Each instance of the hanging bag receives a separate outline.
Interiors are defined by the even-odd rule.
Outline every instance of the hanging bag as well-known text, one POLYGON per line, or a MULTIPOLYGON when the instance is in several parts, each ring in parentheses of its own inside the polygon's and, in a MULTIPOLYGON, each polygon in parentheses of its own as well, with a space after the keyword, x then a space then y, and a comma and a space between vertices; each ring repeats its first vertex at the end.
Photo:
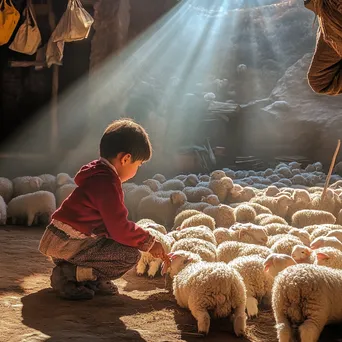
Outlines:
POLYGON ((41 35, 35 18, 31 6, 29 2, 24 11, 25 19, 24 23, 20 27, 12 43, 9 47, 11 50, 25 54, 29 55, 33 55, 37 50, 41 42, 41 35))
POLYGON ((20 18, 20 15, 17 9, 13 5, 11 0, 0 0, 0 45, 2 45, 7 44, 11 37, 17 25, 20 18))
POLYGON ((69 42, 86 39, 89 35, 90 29, 94 21, 90 14, 85 10, 79 0, 69 0, 67 8, 55 29, 54 42, 60 41, 69 42))

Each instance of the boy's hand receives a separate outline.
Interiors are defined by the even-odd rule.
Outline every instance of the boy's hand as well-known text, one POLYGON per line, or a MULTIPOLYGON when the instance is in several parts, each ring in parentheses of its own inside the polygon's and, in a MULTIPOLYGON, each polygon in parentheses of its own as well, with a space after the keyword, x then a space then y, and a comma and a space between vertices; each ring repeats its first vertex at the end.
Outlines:
POLYGON ((170 264, 170 260, 164 249, 162 245, 159 241, 155 241, 155 242, 150 251, 149 252, 154 258, 158 258, 162 259, 165 263, 169 265, 170 264))

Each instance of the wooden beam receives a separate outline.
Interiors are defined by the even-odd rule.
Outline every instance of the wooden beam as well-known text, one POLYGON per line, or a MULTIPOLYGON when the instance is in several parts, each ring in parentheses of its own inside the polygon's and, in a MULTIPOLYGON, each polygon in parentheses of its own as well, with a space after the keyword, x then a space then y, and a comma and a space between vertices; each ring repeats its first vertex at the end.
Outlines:
POLYGON ((9 61, 9 66, 12 67, 34 67, 38 66, 42 67, 46 67, 46 62, 36 61, 9 61))

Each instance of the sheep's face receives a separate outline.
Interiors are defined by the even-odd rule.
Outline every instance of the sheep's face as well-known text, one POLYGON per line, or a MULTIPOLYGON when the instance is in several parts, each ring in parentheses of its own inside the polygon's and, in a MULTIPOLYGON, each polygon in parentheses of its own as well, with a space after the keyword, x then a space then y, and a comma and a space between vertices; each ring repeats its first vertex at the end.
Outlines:
POLYGON ((167 254, 169 256, 171 263, 168 269, 164 262, 162 268, 161 274, 163 275, 167 273, 168 273, 171 278, 173 278, 187 266, 191 263, 201 261, 201 258, 197 255, 193 253, 185 251, 175 251, 177 252, 167 254))
POLYGON ((208 195, 207 197, 203 196, 202 198, 202 202, 205 202, 213 206, 216 206, 220 204, 220 202, 217 196, 217 195, 212 194, 214 195, 208 195))
POLYGON ((280 197, 279 196, 278 201, 279 205, 283 207, 287 207, 291 205, 293 203, 293 199, 287 196, 284 195, 280 197))
POLYGON ((292 258, 297 262, 301 262, 305 260, 310 256, 312 252, 310 248, 305 246, 299 245, 295 245, 297 246, 294 246, 291 254, 292 258))
POLYGON ((277 254, 273 253, 267 257, 264 263, 264 271, 269 273, 270 275, 274 277, 278 275, 283 270, 288 267, 296 264, 296 261, 290 256, 283 254, 277 254))
POLYGON ((302 230, 296 229, 291 229, 288 233, 299 238, 306 246, 310 246, 310 236, 308 232, 302 230))
POLYGON ((178 207, 182 206, 186 201, 187 199, 184 193, 180 191, 176 191, 170 195, 170 200, 172 204, 178 207))
POLYGON ((293 193, 293 198, 295 203, 301 202, 307 204, 308 204, 312 201, 311 200, 310 196, 308 192, 304 190, 296 190, 294 194, 293 193))
POLYGON ((317 249, 325 246, 325 242, 326 242, 324 237, 317 237, 312 243, 311 241, 310 248, 313 249, 317 249))
POLYGON ((148 179, 143 182, 143 184, 148 186, 151 190, 155 192, 159 190, 161 185, 157 180, 153 179, 148 179))
POLYGON ((219 180, 224 177, 226 177, 226 175, 224 171, 220 170, 217 170, 213 171, 210 175, 211 179, 214 180, 219 180))
POLYGON ((228 190, 231 190, 232 189, 234 185, 232 179, 228 177, 224 176, 226 177, 221 178, 220 182, 222 186, 223 187, 228 190))
POLYGON ((325 236, 330 237, 336 237, 341 243, 342 241, 342 231, 336 230, 330 232, 325 236))
POLYGON ((267 196, 272 197, 276 196, 279 192, 279 189, 277 187, 273 186, 270 186, 266 189, 265 194, 267 196))

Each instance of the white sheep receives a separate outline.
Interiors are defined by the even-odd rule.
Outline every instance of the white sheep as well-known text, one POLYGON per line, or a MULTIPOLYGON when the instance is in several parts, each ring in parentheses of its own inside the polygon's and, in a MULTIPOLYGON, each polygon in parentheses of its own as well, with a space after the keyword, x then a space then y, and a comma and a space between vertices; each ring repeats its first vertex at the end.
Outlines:
POLYGON ((268 273, 270 275, 274 278, 281 272, 288 267, 295 265, 296 265, 296 261, 290 256, 285 254, 273 253, 268 256, 267 257, 264 262, 264 272, 268 273))
POLYGON ((258 255, 261 257, 265 258, 273 252, 270 249, 264 246, 255 245, 241 242, 233 241, 225 241, 217 247, 217 261, 229 262, 238 257, 243 256, 254 255, 258 255))
POLYGON ((174 222, 173 229, 180 227, 184 220, 192 216, 199 214, 201 214, 201 212, 197 210, 193 210, 189 209, 191 210, 185 210, 181 212, 175 217, 174 222))
POLYGON ((186 210, 196 210, 201 212, 206 208, 210 206, 210 204, 205 202, 195 203, 189 202, 185 202, 182 206, 177 209, 176 215, 177 215, 182 212, 186 210))
POLYGON ((45 191, 36 191, 38 192, 21 195, 14 198, 9 202, 7 210, 7 217, 12 219, 12 223, 16 224, 17 219, 22 218, 27 218, 27 226, 31 226, 34 221, 41 215, 48 215, 49 219, 53 213, 56 209, 56 203, 55 196, 51 192, 45 191))
POLYGON ((263 226, 266 231, 268 236, 272 236, 275 235, 288 233, 292 228, 291 226, 283 224, 276 223, 272 223, 264 226, 263 226))
POLYGON ((207 241, 201 240, 203 239, 193 238, 186 238, 175 242, 172 247, 171 252, 174 252, 182 250, 183 251, 188 251, 194 253, 198 255, 205 261, 212 262, 216 261, 216 246, 213 244, 207 241))
POLYGON ((66 184, 73 184, 75 183, 73 178, 69 175, 66 173, 58 173, 56 177, 56 183, 57 187, 59 187, 66 184))
POLYGON ((6 178, 2 177, 0 177, 0 197, 1 195, 6 203, 7 203, 12 199, 13 195, 13 185, 12 181, 6 178))
POLYGON ((325 236, 330 237, 336 237, 341 243, 342 241, 342 230, 333 230, 331 231, 325 236))
POLYGON ((154 179, 146 179, 148 180, 143 181, 143 185, 145 185, 149 187, 153 192, 156 192, 161 189, 161 184, 158 180, 154 179))
POLYGON ((342 269, 342 252, 339 250, 335 248, 331 247, 323 247, 315 251, 316 259, 316 265, 329 267, 332 268, 338 269, 342 269))
POLYGON ((222 204, 225 200, 230 190, 233 188, 234 184, 231 178, 225 176, 220 179, 211 178, 209 182, 209 187, 213 192, 213 193, 217 195, 222 204))
MULTIPOLYGON (((149 186, 145 185, 141 185, 135 187, 129 191, 125 193, 124 200, 125 204, 130 215, 130 217, 133 221, 137 221, 138 219, 138 207, 142 199, 150 195, 152 195, 153 192, 149 186)), ((143 216, 140 218, 147 218, 148 216, 143 217, 143 216)))
POLYGON ((6 225, 7 219, 7 206, 2 196, 0 194, 0 225, 6 225))
POLYGON ((12 180, 13 186, 13 197, 17 197, 17 196, 38 191, 39 191, 43 183, 42 179, 38 177, 25 176, 23 177, 17 177, 12 180))
POLYGON ((257 216, 256 215, 254 222, 259 225, 264 226, 274 223, 276 223, 286 225, 287 223, 285 219, 279 216, 271 214, 261 214, 257 216))
POLYGON ((251 244, 262 245, 266 245, 268 238, 265 230, 260 227, 253 224, 234 224, 230 229, 224 228, 218 228, 214 230, 214 235, 216 239, 218 245, 226 241, 238 241, 251 244))
POLYGON ((277 326, 277 335, 280 342, 287 342, 292 340, 294 336, 294 330, 293 325, 297 326, 301 342, 317 342, 325 325, 342 320, 342 310, 340 305, 336 305, 336 299, 339 298, 342 284, 342 271, 324 267, 318 267, 314 265, 306 264, 301 264, 289 267, 283 271, 276 277, 272 291, 272 306, 277 326))
POLYGON ((181 230, 185 228, 191 227, 195 227, 201 225, 202 225, 206 226, 212 230, 214 230, 216 225, 215 222, 215 220, 210 216, 203 213, 199 213, 201 214, 198 214, 191 216, 183 221, 179 229, 181 230))
POLYGON ((149 218, 160 224, 164 225, 167 228, 171 229, 176 212, 179 207, 185 203, 186 198, 183 192, 179 191, 175 191, 175 192, 171 194, 169 198, 165 198, 159 197, 154 194, 149 195, 143 198, 140 202, 137 209, 137 218, 140 219, 145 218, 149 218))
POLYGON ((297 212, 292 216, 292 224, 294 227, 301 228, 312 225, 319 224, 333 224, 337 221, 334 215, 328 212, 319 210, 301 210, 297 212))
POLYGON ((275 197, 279 192, 280 194, 280 191, 276 186, 272 185, 271 185, 265 190, 264 195, 270 197, 275 197))
POLYGON ((228 265, 234 268, 242 277, 247 290, 247 294, 246 307, 248 316, 251 317, 257 316, 258 312, 258 303, 264 298, 270 302, 271 297, 271 293, 273 282, 273 277, 264 271, 264 265, 265 259, 260 257, 261 256, 253 255, 251 256, 247 256, 239 257, 235 259, 228 263, 228 265))
POLYGON ((268 208, 261 205, 257 203, 249 202, 245 203, 244 204, 252 207, 255 211, 257 215, 264 214, 272 214, 271 210, 268 208))
POLYGON ((49 191, 53 193, 57 192, 56 191, 57 185, 56 180, 56 176, 49 174, 43 174, 41 175, 37 176, 43 180, 40 190, 49 191))
POLYGON ((190 310, 192 314, 197 321, 199 333, 207 335, 210 327, 210 316, 208 310, 213 311, 214 317, 227 317, 233 315, 233 320, 234 331, 237 336, 243 335, 246 327, 246 316, 245 312, 246 302, 246 289, 242 278, 238 272, 229 266, 223 263, 217 263, 203 262, 199 256, 192 253, 183 251, 179 251, 171 255, 171 265, 169 269, 170 276, 173 280, 173 293, 179 306, 190 310))
POLYGON ((185 229, 178 231, 177 230, 170 233, 169 235, 173 237, 176 241, 183 239, 190 238, 195 238, 202 239, 202 240, 210 242, 216 246, 217 243, 214 235, 211 229, 206 226, 202 225, 201 226, 185 228, 185 229))
POLYGON ((199 177, 199 181, 202 182, 209 182, 210 178, 210 176, 206 175, 200 175, 199 177))
POLYGON ((220 202, 217 196, 218 195, 212 194, 211 195, 205 196, 204 195, 201 199, 201 202, 205 202, 213 206, 216 206, 220 204, 220 202))
POLYGON ((135 223, 138 225, 138 226, 144 229, 151 228, 158 231, 163 234, 167 234, 167 232, 166 228, 162 225, 158 224, 154 221, 150 219, 142 219, 135 223))
POLYGON ((160 174, 156 174, 151 178, 155 180, 156 180, 160 183, 164 183, 166 181, 166 177, 164 175, 160 174))
POLYGON ((56 205, 58 209, 64 201, 64 200, 68 198, 73 191, 77 188, 77 186, 76 184, 68 183, 70 184, 65 184, 56 189, 56 205))
POLYGON ((234 210, 235 217, 237 222, 243 223, 254 222, 255 219, 257 215, 256 212, 253 207, 250 206, 246 204, 239 204, 234 210))
POLYGON ((197 175, 193 174, 188 174, 190 175, 187 175, 183 182, 186 187, 194 187, 199 183, 199 179, 198 179, 197 175))
POLYGON ((283 237, 274 243, 270 249, 271 249, 273 253, 284 254, 286 254, 290 256, 292 252, 294 246, 299 245, 304 245, 303 243, 298 237, 290 235, 286 235, 288 236, 283 237))
POLYGON ((183 191, 186 196, 188 201, 191 202, 199 202, 203 199, 202 198, 213 194, 212 190, 208 189, 210 188, 202 187, 185 187, 183 190, 183 191))
POLYGON ((341 251, 342 251, 342 243, 335 237, 334 237, 321 236, 316 238, 311 242, 310 247, 310 248, 314 250, 323 247, 330 247, 335 248, 341 251))
POLYGON ((183 182, 179 180, 175 179, 170 179, 161 184, 161 186, 160 190, 166 191, 171 190, 177 191, 175 190, 182 191, 185 187, 185 186, 183 182))
POLYGON ((252 202, 260 204, 270 209, 274 215, 276 215, 284 218, 286 215, 289 207, 293 202, 292 198, 287 197, 289 196, 281 195, 283 196, 275 197, 268 197, 264 196, 256 197, 251 200, 252 202))
POLYGON ((227 205, 221 204, 217 205, 219 206, 209 206, 203 209, 203 213, 208 215, 212 217, 215 221, 217 227, 223 227, 227 228, 234 224, 236 221, 235 216, 234 209, 227 205))
MULTIPOLYGON (((148 252, 141 252, 141 257, 136 267, 136 271, 138 276, 142 276, 145 272, 148 267, 147 273, 149 278, 154 278, 160 267, 163 261, 159 258, 155 258, 148 252)), ((172 245, 174 241, 171 237, 159 232, 153 228, 143 228, 156 238, 162 245, 166 253, 169 253, 172 245)))
POLYGON ((293 247, 291 254, 292 258, 299 264, 300 263, 305 263, 314 264, 316 261, 316 255, 314 251, 310 248, 306 246, 301 245, 297 245, 293 247))

